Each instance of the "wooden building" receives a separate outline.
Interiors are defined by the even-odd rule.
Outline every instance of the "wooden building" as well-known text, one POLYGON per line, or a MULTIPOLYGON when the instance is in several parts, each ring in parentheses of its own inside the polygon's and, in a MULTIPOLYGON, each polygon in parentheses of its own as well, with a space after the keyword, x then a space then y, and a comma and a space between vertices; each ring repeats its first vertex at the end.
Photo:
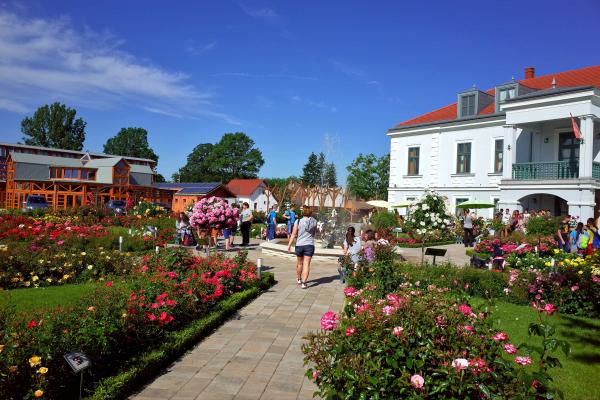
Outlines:
POLYGON ((227 199, 231 203, 235 202, 236 196, 229 190, 227 186, 217 182, 207 183, 157 183, 155 186, 164 190, 170 190, 174 191, 172 203, 171 204, 173 212, 185 211, 189 206, 201 199, 207 197, 215 196, 227 199))
POLYGON ((117 156, 99 153, 84 152, 15 144, 0 143, 0 207, 15 209, 21 208, 29 195, 42 195, 53 210, 64 209, 85 205, 101 206, 110 200, 126 200, 131 197, 135 202, 141 200, 170 203, 174 191, 154 186, 154 172, 155 160, 117 156))

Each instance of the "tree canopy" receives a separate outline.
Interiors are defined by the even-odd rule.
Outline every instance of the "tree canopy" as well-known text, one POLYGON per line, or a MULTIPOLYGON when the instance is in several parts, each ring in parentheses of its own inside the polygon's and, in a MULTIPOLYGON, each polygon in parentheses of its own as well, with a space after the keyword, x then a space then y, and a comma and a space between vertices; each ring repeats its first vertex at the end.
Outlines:
POLYGON ((321 186, 322 187, 337 187, 337 179, 335 165, 332 163, 328 163, 324 153, 322 152, 317 155, 313 152, 311 152, 306 163, 303 168, 302 180, 305 185, 311 187, 321 186))
POLYGON ((76 110, 67 107, 59 102, 52 103, 54 104, 41 106, 36 110, 32 117, 27 117, 22 120, 21 125, 21 130, 24 144, 30 145, 81 151, 85 140, 85 130, 86 122, 81 118, 76 118, 76 110))
POLYGON ((264 162, 261 151, 254 147, 255 143, 249 136, 242 132, 224 134, 220 141, 215 144, 205 143, 196 146, 187 158, 187 162, 177 173, 173 174, 173 181, 186 182, 218 181, 225 182, 237 178, 256 178, 264 162))
POLYGON ((381 199, 387 199, 389 182, 389 167, 390 159, 389 154, 379 157, 373 154, 366 155, 360 154, 347 168, 349 174, 347 178, 347 188, 350 193, 364 200, 381 199))
POLYGON ((104 146, 104 153, 123 156, 151 159, 158 162, 159 157, 148 144, 148 133, 144 128, 134 127, 128 127, 126 128, 121 128, 119 132, 113 137, 108 139, 104 146))

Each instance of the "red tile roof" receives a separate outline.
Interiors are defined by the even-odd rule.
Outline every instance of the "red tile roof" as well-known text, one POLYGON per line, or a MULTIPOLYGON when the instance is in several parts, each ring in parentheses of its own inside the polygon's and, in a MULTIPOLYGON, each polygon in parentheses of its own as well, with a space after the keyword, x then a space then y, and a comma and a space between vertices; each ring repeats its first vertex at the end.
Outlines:
MULTIPOLYGON (((556 87, 593 86, 600 88, 600 65, 584 68, 520 80, 518 82, 523 85, 535 89, 547 89, 551 88, 553 79, 556 79, 556 87)), ((457 118, 457 102, 403 122, 397 125, 396 128, 432 122, 453 120, 457 118)), ((484 115, 493 113, 496 106, 492 103, 480 111, 478 115, 484 115)), ((485 92, 489 94, 494 95, 496 89, 491 89, 485 92)))
POLYGON ((227 185, 228 189, 237 196, 249 196, 254 193, 259 186, 265 182, 261 179, 232 179, 227 185))

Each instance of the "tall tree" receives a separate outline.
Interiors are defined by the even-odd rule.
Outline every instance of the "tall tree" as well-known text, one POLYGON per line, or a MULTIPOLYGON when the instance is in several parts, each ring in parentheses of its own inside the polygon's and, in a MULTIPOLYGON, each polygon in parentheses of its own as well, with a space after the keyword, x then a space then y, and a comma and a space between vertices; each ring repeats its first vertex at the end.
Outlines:
POLYGON ((166 181, 163 175, 159 173, 155 173, 154 176, 154 182, 158 183, 162 183, 166 182, 166 181))
POLYGON ((22 120, 21 125, 21 130, 24 143, 28 145, 67 149, 81 151, 85 138, 85 128, 86 124, 82 118, 75 118, 76 114, 76 110, 67 107, 59 102, 55 102, 49 106, 45 105, 37 109, 32 117, 27 117, 22 120))
POLYGON ((347 188, 350 193, 364 200, 381 199, 387 199, 387 193, 389 182, 389 154, 379 157, 372 154, 364 155, 360 154, 347 168, 349 174, 347 180, 347 188))
POLYGON ((264 164, 264 160, 261 151, 254 147, 255 143, 248 135, 242 132, 224 134, 221 139, 214 147, 210 155, 209 160, 212 166, 220 175, 224 182, 237 178, 256 178, 260 169, 264 164))
POLYGON ((318 156, 312 151, 308 158, 307 163, 304 165, 303 170, 302 180, 305 185, 310 187, 317 186, 319 182, 320 176, 318 166, 318 161, 319 163, 318 156))
POLYGON ((327 164, 325 154, 322 152, 320 152, 318 158, 317 164, 318 174, 317 183, 316 181, 317 186, 323 187, 326 186, 325 177, 327 164))
POLYGON ((210 157, 212 153, 214 145, 210 143, 204 143, 196 146, 188 156, 187 159, 187 163, 179 169, 179 171, 172 176, 173 181, 178 182, 200 182, 219 181, 221 180, 218 173, 210 162, 210 157))
POLYGON ((329 163, 327 164, 326 164, 324 180, 325 184, 325 186, 332 188, 333 187, 337 187, 337 177, 335 165, 334 163, 329 163))
POLYGON ((104 146, 104 153, 116 155, 134 157, 151 159, 158 162, 159 157, 148 144, 148 133, 144 128, 134 127, 129 127, 127 128, 121 128, 119 132, 113 137, 108 139, 104 146))

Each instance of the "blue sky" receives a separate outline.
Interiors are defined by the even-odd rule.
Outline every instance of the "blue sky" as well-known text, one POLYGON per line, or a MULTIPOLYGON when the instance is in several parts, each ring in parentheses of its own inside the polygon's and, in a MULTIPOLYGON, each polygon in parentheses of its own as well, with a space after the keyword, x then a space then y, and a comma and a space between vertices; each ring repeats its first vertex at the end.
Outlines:
POLYGON ((455 101, 458 92, 476 85, 485 89, 522 76, 524 67, 535 66, 537 75, 599 64, 600 44, 593 17, 600 14, 599 1, 504 1, 500 2, 472 1, 449 2, 367 1, 111 1, 0 2, 0 141, 17 142, 20 138, 20 120, 40 106, 57 100, 75 108, 88 124, 85 149, 101 152, 103 143, 122 127, 139 126, 149 130, 151 145, 160 156, 158 171, 168 177, 185 163, 186 156, 197 143, 216 142, 224 132, 244 131, 254 139, 266 160, 260 174, 265 177, 299 175, 310 151, 324 151, 336 164, 341 180, 345 179, 345 168, 360 152, 382 154, 390 151, 386 130, 404 120, 455 101))

